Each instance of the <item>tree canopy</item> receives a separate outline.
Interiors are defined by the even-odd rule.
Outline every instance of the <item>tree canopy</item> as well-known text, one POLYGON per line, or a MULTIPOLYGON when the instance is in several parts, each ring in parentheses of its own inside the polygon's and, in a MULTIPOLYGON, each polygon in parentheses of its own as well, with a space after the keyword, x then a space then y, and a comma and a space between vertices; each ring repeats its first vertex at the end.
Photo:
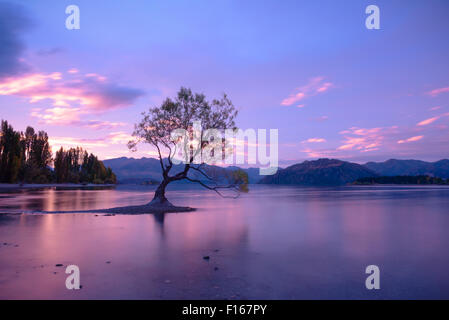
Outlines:
POLYGON ((226 150, 227 142, 224 138, 217 141, 210 137, 207 132, 211 130, 218 130, 223 131, 229 129, 235 130, 235 118, 239 113, 225 93, 220 99, 207 100, 204 94, 194 93, 189 89, 181 87, 175 99, 168 98, 164 100, 160 107, 150 108, 148 112, 142 113, 143 118, 135 127, 133 135, 136 139, 129 142, 128 146, 131 150, 135 150, 138 143, 142 142, 147 143, 155 147, 157 151, 162 172, 163 180, 157 189, 152 203, 167 203, 165 196, 165 187, 173 181, 186 180, 197 183, 222 195, 224 189, 232 190, 237 196, 239 192, 246 190, 247 178, 242 178, 242 173, 231 175, 232 181, 226 184, 218 184, 217 179, 208 174, 208 167, 206 163, 217 146, 226 150), (181 162, 185 165, 182 170, 175 173, 171 172, 174 162, 181 162), (188 174, 191 169, 200 175, 204 179, 194 178, 188 174), (180 131, 184 131, 184 135, 176 135, 180 131), (181 158, 177 157, 180 151, 182 154, 181 158))
POLYGON ((0 139, 0 182, 7 183, 25 182, 28 183, 48 183, 52 182, 63 183, 116 183, 116 177, 110 168, 106 168, 98 158, 92 154, 89 154, 79 147, 70 149, 66 151, 62 148, 57 151, 53 162, 51 148, 48 135, 45 131, 40 131, 36 133, 32 127, 27 127, 25 132, 21 132, 15 131, 11 125, 6 121, 2 120, 1 124, 0 139), (52 163, 55 167, 52 171, 52 163))

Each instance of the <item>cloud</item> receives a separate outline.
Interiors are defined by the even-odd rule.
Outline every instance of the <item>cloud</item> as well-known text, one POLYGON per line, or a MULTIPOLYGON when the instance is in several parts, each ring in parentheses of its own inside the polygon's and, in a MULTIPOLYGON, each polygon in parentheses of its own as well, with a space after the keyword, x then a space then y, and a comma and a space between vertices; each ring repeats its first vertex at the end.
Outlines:
MULTIPOLYGON (((441 154, 442 146, 449 145, 448 136, 443 133, 447 132, 447 126, 430 126, 418 127, 414 126, 406 127, 391 126, 385 127, 364 128, 354 127, 339 132, 343 138, 340 144, 332 146, 330 142, 326 143, 326 148, 319 148, 324 145, 318 143, 308 144, 302 144, 307 147, 300 151, 305 153, 308 158, 320 158, 325 157, 330 158, 353 159, 364 159, 364 161, 371 161, 376 157, 379 159, 395 157, 413 157, 422 156, 427 157, 431 154, 441 154), (423 149, 424 140, 426 148, 423 149)), ((441 116, 449 116, 448 112, 441 116)))
MULTIPOLYGON (((0 2, 0 96, 15 96, 27 99, 31 103, 50 103, 52 107, 40 108, 33 108, 30 115, 39 119, 40 123, 56 125, 77 125, 95 129, 114 128, 121 126, 121 123, 83 120, 80 118, 90 114, 103 112, 132 105, 136 99, 142 96, 144 92, 138 89, 124 86, 109 80, 104 76, 93 73, 81 74, 78 69, 72 68, 65 73, 58 72, 46 73, 33 71, 24 61, 22 57, 25 47, 21 38, 22 34, 31 27, 32 23, 24 9, 18 5, 0 2)), ((39 52, 44 55, 58 53, 63 49, 53 48, 55 49, 39 52)))
MULTIPOLYGON (((131 155, 131 151, 125 146, 132 137, 130 134, 124 131, 116 131, 118 132, 113 132, 98 138, 80 138, 61 136, 50 136, 49 142, 54 153, 62 147, 65 149, 81 147, 88 152, 96 155, 101 159, 105 159, 117 157, 127 156, 131 155)), ((156 155, 153 149, 149 149, 142 146, 142 150, 136 153, 139 156, 156 155)))
POLYGON ((15 76, 23 73, 27 71, 28 67, 22 59, 22 55, 25 49, 24 43, 21 38, 22 34, 32 26, 32 22, 27 13, 22 6, 15 4, 0 2, 0 79, 7 77, 15 76))
POLYGON ((50 137, 49 140, 50 144, 54 152, 62 147, 66 149, 75 147, 79 146, 84 149, 101 148, 108 148, 114 145, 126 145, 133 137, 129 134, 123 131, 110 133, 106 136, 100 138, 88 139, 84 138, 62 137, 50 137))
POLYGON ((304 143, 323 143, 327 141, 323 138, 310 138, 301 142, 304 143))
POLYGON ((312 119, 318 122, 323 122, 328 120, 329 118, 328 116, 325 115, 312 119))
POLYGON ((427 119, 424 120, 418 123, 417 122, 417 126, 425 126, 430 124, 443 117, 448 116, 449 116, 449 113, 446 113, 444 114, 427 119))
POLYGON ((418 141, 422 139, 424 137, 422 136, 415 136, 404 140, 400 140, 396 142, 399 144, 400 144, 412 142, 418 141))
MULTIPOLYGON (((53 106, 44 110, 37 108, 32 109, 31 115, 41 120, 43 123, 55 125, 79 125, 88 126, 85 122, 80 119, 81 116, 93 113, 99 113, 131 105, 138 98, 143 95, 143 91, 136 89, 119 85, 110 81, 108 81, 106 77, 92 73, 84 75, 80 74, 78 70, 72 68, 65 77, 62 73, 56 72, 48 74, 38 73, 3 79, 0 83, 0 95, 9 95, 23 97, 29 99, 29 103, 35 103, 43 101, 49 101, 53 106)), ((102 126, 100 122, 89 127, 98 128, 102 126)), ((106 123, 102 125, 105 127, 106 123)))
MULTIPOLYGON (((280 105, 289 106, 306 98, 307 97, 312 96, 323 93, 329 90, 334 85, 330 82, 325 82, 323 77, 316 77, 309 80, 309 82, 305 85, 296 89, 296 92, 292 94, 288 97, 283 100, 280 105)), ((304 104, 298 105, 299 109, 300 108, 304 107, 304 104)))
POLYGON ((444 93, 449 92, 449 87, 442 87, 444 88, 439 88, 432 90, 426 93, 429 95, 433 97, 435 97, 442 93, 444 93))
POLYGON ((40 124, 55 125, 69 125, 76 126, 85 127, 96 130, 113 129, 127 125, 127 123, 121 122, 116 122, 93 120, 80 120, 81 116, 87 113, 79 108, 56 107, 43 110, 40 108, 33 108, 31 111, 31 116, 38 119, 40 124))
POLYGON ((331 149, 318 149, 306 148, 301 150, 301 152, 305 153, 308 158, 338 158, 343 159, 348 157, 348 155, 338 151, 339 150, 331 149))
POLYGON ((56 72, 48 74, 37 73, 21 77, 9 78, 0 83, 0 95, 13 95, 27 98, 33 103, 44 100, 50 100, 53 105, 59 107, 80 106, 84 110, 88 110, 92 112, 100 112, 131 105, 137 98, 143 95, 143 91, 119 85, 110 81, 107 81, 105 77, 89 74, 84 76, 77 73, 68 74, 68 78, 64 78, 61 73, 56 72))
POLYGON ((77 124, 81 123, 80 116, 82 112, 80 108, 55 107, 54 108, 50 108, 43 110, 39 108, 33 108, 31 112, 31 116, 39 119, 40 123, 52 125, 70 125, 77 124))
POLYGON ((52 147, 53 151, 60 149, 62 147, 66 149, 74 147, 80 146, 84 148, 97 147, 107 147, 109 144, 104 140, 106 139, 84 139, 68 137, 49 137, 49 142, 52 147))
MULTIPOLYGON (((305 93, 301 92, 298 92, 298 93, 291 95, 287 98, 282 101, 281 104, 285 106, 289 106, 305 98, 305 93)), ((303 107, 304 107, 304 105, 300 105, 303 107)))
POLYGON ((109 129, 113 129, 119 127, 125 126, 128 124, 121 122, 114 122, 104 121, 91 120, 84 122, 83 126, 88 127, 92 129, 98 130, 109 129))
POLYGON ((107 140, 112 144, 127 144, 129 141, 134 139, 133 136, 125 132, 121 131, 119 132, 114 132, 109 134, 106 139, 107 140))
POLYGON ((437 117, 433 117, 422 121, 417 124, 417 126, 424 126, 432 123, 440 118, 438 115, 437 117))
POLYGON ((339 150, 356 150, 362 152, 368 152, 378 150, 383 143, 386 135, 391 134, 397 127, 384 128, 380 127, 374 128, 363 128, 353 127, 351 128, 340 132, 344 137, 343 144, 336 149, 339 150))

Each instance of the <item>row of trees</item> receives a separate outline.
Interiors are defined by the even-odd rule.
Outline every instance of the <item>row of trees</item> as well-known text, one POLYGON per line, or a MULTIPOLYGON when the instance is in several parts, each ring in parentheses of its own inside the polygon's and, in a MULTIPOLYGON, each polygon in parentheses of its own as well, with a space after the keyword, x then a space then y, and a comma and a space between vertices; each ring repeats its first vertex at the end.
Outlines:
POLYGON ((48 139, 48 134, 44 131, 37 132, 31 127, 27 127, 25 132, 21 132, 15 131, 11 125, 6 121, 2 120, 1 124, 0 139, 0 182, 5 183, 15 183, 19 182, 32 183, 47 183, 54 182, 63 183, 67 182, 76 183, 116 183, 116 178, 110 168, 105 168, 103 164, 97 157, 92 154, 89 155, 80 148, 72 149, 65 151, 61 148, 56 154, 53 162, 51 148, 48 139), (54 170, 50 167, 54 162, 54 170))
POLYGON ((111 184, 116 184, 116 177, 110 168, 105 167, 102 161, 99 161, 97 157, 92 154, 89 154, 81 148, 72 148, 66 151, 62 148, 56 152, 54 163, 54 170, 56 182, 61 183, 61 182, 80 183, 91 183, 100 184, 104 183, 111 184))
POLYGON ((426 175, 420 175, 418 176, 389 176, 371 177, 361 178, 355 181, 354 184, 364 185, 381 184, 400 184, 411 185, 415 184, 420 185, 428 185, 430 184, 445 185, 449 184, 449 179, 443 179, 439 177, 434 177, 426 175))

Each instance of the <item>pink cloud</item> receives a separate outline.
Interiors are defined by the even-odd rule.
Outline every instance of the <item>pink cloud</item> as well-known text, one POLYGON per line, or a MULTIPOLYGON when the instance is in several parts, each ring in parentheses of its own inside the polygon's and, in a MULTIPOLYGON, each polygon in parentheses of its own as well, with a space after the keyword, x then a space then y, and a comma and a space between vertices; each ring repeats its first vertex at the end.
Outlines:
POLYGON ((326 83, 325 82, 322 86, 315 91, 318 93, 326 92, 329 88, 333 87, 332 86, 332 83, 328 82, 327 82, 326 83))
POLYGON ((449 87, 442 87, 444 88, 438 88, 430 91, 426 94, 432 95, 430 96, 434 97, 442 93, 444 93, 449 92, 449 87))
POLYGON ((418 123, 417 126, 425 126, 430 124, 443 117, 449 116, 449 113, 445 113, 438 116, 433 117, 428 119, 426 119, 418 123))
POLYGON ((385 135, 390 133, 389 131, 396 129, 396 127, 386 128, 363 128, 354 127, 340 132, 344 137, 343 144, 336 149, 339 150, 356 150, 362 152, 368 152, 378 150, 381 145, 382 145, 385 138, 385 135))
MULTIPOLYGON (((297 102, 306 98, 307 97, 312 96, 326 92, 330 88, 334 85, 330 82, 324 82, 324 77, 316 77, 309 80, 309 82, 305 85, 296 89, 296 92, 292 94, 288 97, 281 101, 281 105, 288 106, 292 105, 297 102)), ((305 105, 299 105, 300 108, 305 105)))
POLYGON ((326 139, 322 138, 310 138, 308 139, 303 141, 303 143, 322 143, 326 142, 326 139))
POLYGON ((290 96, 282 101, 281 104, 285 106, 289 106, 305 98, 305 93, 301 92, 295 94, 290 96))
POLYGON ((93 129, 97 130, 108 129, 113 129, 119 127, 125 126, 128 124, 121 122, 113 122, 105 121, 89 120, 84 123, 84 126, 93 129))
POLYGON ((323 152, 319 150, 316 150, 308 148, 301 151, 305 153, 306 153, 309 158, 320 158, 327 157, 327 153, 323 152))
POLYGON ((139 97, 144 94, 142 91, 132 88, 124 87, 108 81, 104 77, 94 74, 84 77, 82 77, 76 73, 71 73, 69 79, 63 79, 61 73, 43 74, 36 73, 19 77, 3 79, 0 83, 0 95, 13 95, 28 98, 30 103, 34 103, 45 100, 51 101, 53 106, 58 107, 80 107, 83 111, 94 112, 101 112, 117 108, 129 106, 139 97))
POLYGON ((317 118, 312 119, 319 122, 327 121, 329 118, 328 116, 324 115, 317 118))
MULTIPOLYGON (((79 146, 90 153, 91 152, 97 155, 100 159, 104 159, 129 155, 132 155, 126 146, 125 146, 132 137, 129 133, 122 131, 116 131, 118 132, 113 132, 101 137, 95 138, 80 138, 60 136, 50 137, 49 141, 52 147, 52 151, 55 152, 62 147, 65 149, 72 148, 79 146)), ((155 155, 154 150, 150 149, 151 150, 143 150, 138 154, 141 156, 155 155)))
POLYGON ((82 112, 80 108, 55 107, 53 108, 49 108, 45 110, 38 108, 33 108, 31 112, 31 116, 35 118, 39 119, 39 123, 42 123, 52 125, 69 125, 81 122, 80 121, 80 116, 82 112))
POLYGON ((130 140, 132 140, 132 135, 122 131, 111 133, 104 137, 98 138, 87 139, 83 138, 63 137, 50 137, 49 141, 54 151, 61 147, 68 148, 79 146, 84 148, 101 147, 108 147, 112 145, 125 145, 130 140))
POLYGON ((40 108, 33 108, 31 112, 31 116, 38 119, 40 124, 57 125, 69 125, 85 127, 96 130, 111 129, 124 126, 128 124, 121 122, 116 122, 93 120, 82 120, 79 118, 83 115, 87 114, 87 112, 80 109, 81 108, 53 107, 55 108, 48 108, 44 110, 40 108))
POLYGON ((400 144, 412 142, 418 141, 422 139, 424 137, 422 136, 415 136, 404 140, 400 140, 396 142, 399 144, 400 144))
POLYGON ((304 153, 305 153, 308 158, 338 158, 343 159, 348 157, 348 155, 337 150, 333 149, 326 149, 320 148, 322 149, 315 148, 317 149, 310 148, 306 148, 300 151, 304 153))
POLYGON ((417 126, 424 126, 432 123, 440 118, 439 116, 431 118, 430 118, 422 121, 417 124, 417 126))

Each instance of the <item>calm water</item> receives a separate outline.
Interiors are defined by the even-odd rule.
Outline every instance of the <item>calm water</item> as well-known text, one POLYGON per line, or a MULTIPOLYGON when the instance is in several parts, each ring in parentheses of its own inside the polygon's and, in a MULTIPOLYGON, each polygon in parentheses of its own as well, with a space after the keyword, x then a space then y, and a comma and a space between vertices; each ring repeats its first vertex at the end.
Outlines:
MULTIPOLYGON (((169 199, 175 204, 197 207, 199 211, 161 216, 142 215, 46 214, 0 215, 0 298, 117 299, 123 298, 152 299, 268 299, 427 298, 449 298, 449 187, 352 187, 325 189, 253 186, 250 193, 235 200, 223 199, 208 191, 179 188, 169 191, 169 199), (59 264, 76 264, 80 267, 82 290, 70 291, 65 288, 65 267, 55 267, 59 264), (379 265, 381 273, 381 290, 368 291, 365 287, 365 267, 372 264, 379 265), (210 261, 202 260, 206 255, 210 256, 210 261)), ((31 190, 12 193, 0 192, 0 212, 18 212, 38 210, 84 210, 148 203, 152 195, 152 187, 120 187, 114 190, 31 190)))

